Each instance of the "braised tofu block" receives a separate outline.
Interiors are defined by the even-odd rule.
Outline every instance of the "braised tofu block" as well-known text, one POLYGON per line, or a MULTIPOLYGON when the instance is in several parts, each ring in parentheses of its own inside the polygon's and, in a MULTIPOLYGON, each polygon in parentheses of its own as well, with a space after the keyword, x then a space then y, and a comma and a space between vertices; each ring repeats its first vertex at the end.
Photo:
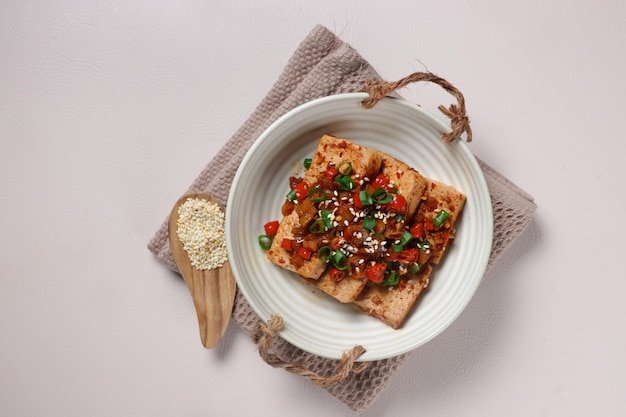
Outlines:
MULTIPOLYGON (((424 195, 412 223, 413 227, 419 228, 423 237, 429 244, 428 252, 428 261, 438 265, 446 249, 454 238, 456 221, 463 208, 466 198, 466 196, 453 187, 449 185, 433 180, 428 179, 428 184, 424 195)), ((424 258, 419 261, 424 263, 424 258)))
POLYGON ((267 253, 267 258, 280 267, 294 272, 303 277, 307 278, 318 279, 326 267, 326 262, 321 260, 310 251, 310 257, 301 251, 296 250, 296 237, 293 232, 299 228, 299 217, 297 212, 293 211, 292 213, 284 217, 280 223, 277 232, 267 253))
POLYGON ((403 162, 388 155, 381 153, 383 157, 380 174, 384 175, 390 182, 391 185, 396 187, 399 195, 404 196, 407 205, 405 217, 408 219, 412 218, 421 200, 422 195, 427 185, 427 179, 423 177, 420 173, 403 162))
MULTIPOLYGON (((352 187, 360 178, 375 175, 380 168, 382 157, 379 152, 365 148, 347 140, 325 134, 320 141, 310 166, 302 179, 290 179, 293 195, 283 206, 284 215, 267 257, 277 265, 294 272, 305 278, 318 279, 326 267, 326 262, 319 259, 317 252, 322 245, 321 240, 324 230, 315 228, 333 228, 339 225, 338 221, 344 221, 337 213, 340 192, 343 200, 341 209, 345 211, 352 193, 352 187), (341 184, 336 181, 338 175, 345 176, 347 182, 341 184)), ((344 217, 348 215, 346 211, 344 217)))
POLYGON ((307 282, 317 288, 336 299, 340 302, 345 303, 349 303, 354 301, 366 286, 367 279, 361 278, 350 277, 342 279, 339 281, 334 280, 329 272, 324 272, 318 280, 307 280, 307 282))
POLYGON ((414 305, 422 291, 428 286, 430 276, 433 269, 430 265, 424 265, 416 275, 409 275, 405 278, 402 278, 399 283, 393 286, 375 285, 371 284, 367 285, 360 295, 354 302, 360 309, 370 316, 378 318, 386 324, 394 329, 398 329, 402 324, 414 305))
MULTIPOLYGON (((403 197, 406 207, 402 213, 406 217, 413 216, 426 186, 426 179, 413 169, 404 163, 384 153, 380 153, 382 161, 380 171, 374 176, 365 177, 356 186, 357 191, 364 190, 369 194, 375 193, 377 189, 382 188, 391 195, 396 194, 403 197), (392 188, 395 192, 391 193, 392 188)), ((364 240, 374 233, 378 233, 393 239, 399 238, 405 229, 404 221, 394 221, 386 216, 390 215, 384 208, 376 209, 374 204, 369 208, 360 204, 361 208, 354 205, 350 206, 351 214, 357 214, 356 218, 365 217, 377 218, 377 225, 372 227, 372 230, 364 230, 361 220, 354 224, 354 216, 347 215, 350 219, 351 226, 345 228, 342 235, 352 247, 358 248, 356 255, 365 253, 364 240)), ((366 276, 367 261, 375 259, 379 256, 382 248, 378 247, 376 251, 372 251, 370 258, 362 257, 351 263, 354 267, 349 268, 344 279, 338 280, 331 278, 332 269, 325 271, 314 286, 335 298, 339 301, 345 303, 354 301, 364 288, 368 280, 366 276)))
POLYGON ((335 172, 341 164, 350 164, 352 169, 350 176, 355 180, 363 177, 374 176, 378 173, 382 162, 382 154, 377 151, 361 146, 345 139, 338 138, 328 134, 324 134, 319 143, 315 153, 312 159, 311 165, 307 170, 304 180, 309 186, 314 186, 317 181, 329 172, 329 168, 335 172))

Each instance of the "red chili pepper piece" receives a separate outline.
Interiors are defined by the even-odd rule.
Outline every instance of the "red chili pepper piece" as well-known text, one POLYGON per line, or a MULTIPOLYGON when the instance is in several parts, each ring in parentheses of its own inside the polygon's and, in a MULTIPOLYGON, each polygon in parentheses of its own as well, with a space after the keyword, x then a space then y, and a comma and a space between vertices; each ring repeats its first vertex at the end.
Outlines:
POLYGON ((378 262, 368 266, 366 270, 366 276, 369 280, 373 282, 378 283, 382 282, 384 278, 384 273, 386 269, 386 262, 378 262))
POLYGON ((334 267, 332 267, 329 272, 330 272, 330 278, 335 282, 339 282, 345 278, 345 271, 340 270, 334 267))
POLYGON ((407 208, 407 204, 406 200, 403 196, 399 195, 395 195, 392 201, 385 205, 386 209, 391 212, 398 213, 405 213, 407 208))
POLYGON ((303 181, 301 181, 301 182, 297 184, 294 190, 298 201, 303 201, 308 195, 308 185, 303 181))
POLYGON ((325 174, 330 180, 334 180, 334 179, 338 174, 338 172, 335 166, 334 165, 330 165, 325 172, 325 174))
POLYGON ((424 228, 422 223, 417 223, 419 224, 414 225, 409 228, 409 230, 414 238, 419 239, 423 237, 423 234, 424 228))
POLYGON ((355 207, 360 209, 363 208, 363 205, 360 198, 360 191, 357 190, 354 194, 353 197, 353 199, 355 207))
POLYGON ((312 251, 310 249, 303 247, 299 247, 296 253, 304 259, 306 260, 310 260, 312 255, 312 251))
POLYGON ((377 188, 385 188, 387 187, 389 183, 389 179, 384 175, 383 174, 379 174, 375 179, 373 183, 374 187, 377 188))
POLYGON ((274 236, 277 232, 279 226, 279 222, 277 221, 270 221, 264 225, 265 233, 266 235, 270 237, 274 236))
POLYGON ((284 238, 281 243, 281 247, 287 251, 293 251, 294 249, 294 245, 295 241, 291 239, 285 238, 284 238))

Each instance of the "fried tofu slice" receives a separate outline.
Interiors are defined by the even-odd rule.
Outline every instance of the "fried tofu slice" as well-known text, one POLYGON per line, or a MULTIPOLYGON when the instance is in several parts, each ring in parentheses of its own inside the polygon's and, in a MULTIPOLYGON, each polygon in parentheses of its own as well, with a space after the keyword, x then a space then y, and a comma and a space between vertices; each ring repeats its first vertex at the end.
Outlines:
POLYGON ((331 296, 342 303, 350 303, 355 300, 365 287, 367 283, 367 279, 362 277, 358 278, 351 277, 347 277, 338 282, 333 280, 328 272, 324 272, 318 280, 307 280, 307 282, 322 291, 331 296))
MULTIPOLYGON (((352 169, 352 176, 354 180, 364 176, 373 176, 379 171, 382 161, 382 156, 379 152, 356 144, 348 140, 325 134, 320 140, 310 166, 305 175, 304 180, 310 186, 314 186, 325 173, 331 165, 337 166, 345 162, 350 162, 352 169)), ((280 223, 277 233, 267 254, 268 259, 278 266, 296 273, 305 278, 317 280, 326 268, 326 263, 315 256, 301 265, 294 264, 290 253, 282 247, 282 239, 294 239, 294 229, 299 225, 298 214, 294 210, 291 214, 284 216, 280 223)))
POLYGON ((417 274, 406 278, 402 278, 398 284, 392 287, 373 284, 367 285, 358 297, 353 303, 370 316, 378 318, 386 324, 394 329, 398 329, 402 324, 416 302, 419 296, 428 285, 433 268, 429 265, 424 265, 417 274))
POLYGON ((404 196, 407 202, 406 219, 412 218, 415 213, 427 184, 427 179, 421 175, 418 171, 410 167, 403 162, 386 154, 382 153, 382 161, 380 173, 388 177, 397 188, 400 195, 404 196))
POLYGON ((361 146, 351 141, 333 136, 329 134, 324 134, 321 138, 315 153, 312 158, 312 162, 305 175, 304 180, 309 186, 314 185, 320 176, 324 175, 329 166, 337 166, 342 163, 346 162, 350 162, 352 166, 352 175, 353 179, 357 179, 360 177, 375 176, 380 169, 382 161, 382 154, 378 151, 361 146))
POLYGON ((293 240, 295 237, 293 231, 299 222, 298 217, 298 213, 295 211, 284 217, 280 223, 278 229, 271 246, 267 253, 268 259, 280 267, 296 273, 301 276, 307 278, 318 279, 326 268, 327 264, 323 261, 316 257, 311 257, 310 260, 298 265, 291 261, 291 254, 281 246, 284 239, 288 239, 293 240))
MULTIPOLYGON (((397 188, 400 195, 404 196, 407 202, 407 211, 406 218, 411 218, 415 213, 427 183, 426 179, 414 169, 402 162, 386 154, 379 152, 382 160, 380 171, 376 174, 383 174, 392 181, 397 188)), ((312 284, 317 288, 332 296, 342 303, 346 303, 353 302, 363 290, 367 282, 366 278, 362 276, 349 276, 338 282, 331 279, 329 271, 325 271, 317 281, 312 284)))
POLYGON ((439 263, 445 251, 454 238, 456 221, 464 206, 466 200, 466 196, 455 188, 449 185, 431 179, 427 179, 428 182, 424 196, 419 206, 415 217, 412 223, 417 224, 422 223, 424 226, 425 239, 430 243, 431 247, 428 260, 435 264, 439 263), (433 220, 443 209, 450 215, 440 227, 430 228, 425 225, 432 224, 433 220))

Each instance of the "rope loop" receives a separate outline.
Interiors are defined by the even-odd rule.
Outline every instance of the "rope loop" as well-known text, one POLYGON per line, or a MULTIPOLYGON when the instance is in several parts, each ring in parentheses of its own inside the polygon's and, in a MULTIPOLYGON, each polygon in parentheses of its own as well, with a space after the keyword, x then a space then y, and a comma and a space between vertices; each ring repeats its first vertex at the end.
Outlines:
POLYGON ((450 94, 456 98, 458 104, 452 104, 448 107, 441 105, 437 108, 451 121, 451 132, 442 134, 442 140, 447 143, 452 142, 460 138, 463 133, 466 133, 466 142, 472 142, 472 132, 469 119, 466 113, 465 99, 462 93, 453 85, 444 79, 430 72, 416 72, 395 82, 372 80, 365 82, 362 91, 367 92, 370 96, 362 102, 363 107, 368 109, 372 108, 382 99, 394 91, 415 82, 430 82, 439 85, 450 94))
POLYGON ((323 376, 309 370, 304 364, 300 363, 285 361, 280 358, 275 354, 270 352, 273 343, 278 334, 283 327, 283 319, 278 315, 273 315, 267 323, 262 323, 255 328, 251 335, 252 339, 257 346, 260 355, 266 363, 273 367, 285 369, 286 371, 309 378, 314 383, 321 386, 328 386, 335 385, 343 381, 349 377, 351 373, 359 373, 366 369, 369 364, 365 362, 357 363, 356 360, 366 351, 362 346, 358 345, 348 351, 343 353, 341 360, 337 364, 334 374, 327 376, 323 376))

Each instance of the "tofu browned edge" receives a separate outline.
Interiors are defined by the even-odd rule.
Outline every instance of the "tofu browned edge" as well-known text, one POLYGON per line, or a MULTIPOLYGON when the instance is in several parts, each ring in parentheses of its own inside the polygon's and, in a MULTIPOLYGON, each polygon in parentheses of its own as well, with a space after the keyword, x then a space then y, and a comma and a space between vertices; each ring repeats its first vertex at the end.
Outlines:
MULTIPOLYGON (((406 218, 408 219, 412 217, 416 211, 422 195, 427 184, 427 180, 415 170, 403 162, 396 159, 384 153, 376 151, 380 154, 382 161, 380 170, 376 175, 381 173, 387 176, 396 186, 400 195, 404 196, 407 202, 407 209, 406 218)), ((354 301, 366 286, 367 280, 363 279, 347 277, 340 281, 336 282, 330 278, 330 273, 326 270, 312 285, 330 295, 343 303, 349 303, 354 301)))

